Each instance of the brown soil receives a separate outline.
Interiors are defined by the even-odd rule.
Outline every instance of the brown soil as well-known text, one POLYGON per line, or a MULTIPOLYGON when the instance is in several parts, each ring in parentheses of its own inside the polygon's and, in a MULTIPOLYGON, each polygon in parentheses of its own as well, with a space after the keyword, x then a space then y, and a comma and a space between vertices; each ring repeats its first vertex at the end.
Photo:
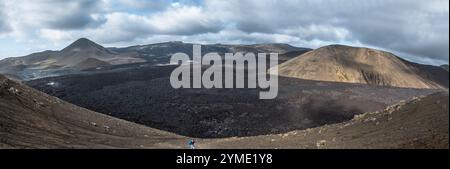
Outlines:
POLYGON ((97 113, 83 108, 78 107, 25 86, 7 79, 0 75, 0 148, 183 148, 186 138, 171 133, 158 130, 97 113))
POLYGON ((205 141, 200 147, 205 148, 292 148, 317 148, 321 149, 350 148, 404 148, 408 149, 412 148, 417 149, 449 149, 449 97, 448 92, 440 92, 425 97, 417 98, 407 102, 403 102, 387 107, 385 110, 357 115, 351 121, 299 131, 294 131, 283 134, 251 137, 221 139, 205 141))
POLYGON ((448 89, 449 80, 447 71, 439 67, 427 65, 422 65, 406 61, 390 53, 382 51, 366 48, 361 48, 338 45, 330 45, 306 53, 279 65, 279 70, 278 72, 280 76, 290 77, 313 80, 368 84, 412 88, 448 89))

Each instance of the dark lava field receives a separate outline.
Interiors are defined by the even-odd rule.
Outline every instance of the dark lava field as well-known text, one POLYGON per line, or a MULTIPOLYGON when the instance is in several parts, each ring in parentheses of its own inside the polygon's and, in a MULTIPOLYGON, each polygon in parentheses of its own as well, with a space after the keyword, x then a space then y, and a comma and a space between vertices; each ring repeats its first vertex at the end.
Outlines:
POLYGON ((131 64, 113 67, 100 71, 91 70, 81 74, 45 78, 26 82, 31 87, 79 106, 95 111, 155 128, 190 137, 211 138, 216 138, 240 136, 251 136, 282 133, 342 122, 350 120, 357 114, 384 109, 388 105, 394 104, 402 100, 409 100, 416 96, 421 96, 433 93, 435 90, 398 88, 380 86, 314 81, 279 77, 279 91, 277 99, 267 100, 259 100, 260 89, 174 89, 170 84, 169 78, 172 71, 177 66, 158 66, 143 64, 131 64))

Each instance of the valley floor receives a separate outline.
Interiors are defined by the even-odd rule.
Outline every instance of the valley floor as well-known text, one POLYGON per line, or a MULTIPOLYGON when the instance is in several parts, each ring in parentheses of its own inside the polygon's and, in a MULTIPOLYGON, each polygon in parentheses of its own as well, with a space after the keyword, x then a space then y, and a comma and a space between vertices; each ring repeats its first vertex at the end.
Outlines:
MULTIPOLYGON (((91 111, 71 104, 0 76, 0 148, 176 148, 187 148, 186 141, 190 138, 163 131, 129 122, 91 111)), ((449 122, 449 111, 448 107, 449 97, 448 92, 441 92, 415 99, 390 106, 384 110, 355 116, 352 120, 341 123, 303 130, 297 130, 281 134, 273 134, 248 137, 237 137, 214 139, 196 139, 198 149, 237 148, 367 148, 448 148, 449 122)))

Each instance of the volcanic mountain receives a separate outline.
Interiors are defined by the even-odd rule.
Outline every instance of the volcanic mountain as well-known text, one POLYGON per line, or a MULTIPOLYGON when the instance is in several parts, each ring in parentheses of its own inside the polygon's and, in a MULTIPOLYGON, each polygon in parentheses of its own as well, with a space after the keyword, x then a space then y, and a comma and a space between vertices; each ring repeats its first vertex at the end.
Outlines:
POLYGON ((297 78, 313 80, 368 84, 400 87, 413 88, 422 88, 443 89, 448 88, 448 72, 441 68, 435 66, 416 64, 402 59, 390 53, 378 50, 338 45, 330 45, 306 53, 279 65, 278 72, 280 76, 292 77, 297 78))
POLYGON ((441 65, 440 67, 448 71, 449 71, 449 65, 445 64, 447 65, 441 65))
POLYGON ((86 38, 80 38, 65 48, 60 51, 47 51, 36 53, 21 57, 12 58, 8 58, 0 61, 0 73, 2 73, 13 77, 16 76, 22 79, 31 79, 35 78, 46 77, 45 73, 49 73, 49 71, 59 71, 67 69, 77 70, 89 68, 95 68, 96 65, 103 66, 110 64, 115 65, 140 62, 145 62, 145 60, 140 57, 138 53, 134 52, 124 52, 120 53, 114 52, 86 38))
POLYGON ((47 51, 16 58, 11 58, 3 60, 2 63, 3 63, 0 67, 3 68, 7 67, 7 62, 11 68, 15 65, 21 65, 25 68, 48 69, 65 67, 68 68, 77 68, 77 66, 85 66, 79 63, 84 63, 87 59, 94 59, 106 62, 112 64, 120 64, 137 62, 141 62, 145 61, 135 56, 130 53, 123 53, 119 54, 111 51, 96 43, 88 39, 84 38, 80 38, 65 48, 60 51, 47 51))
POLYGON ((133 57, 133 53, 121 53, 120 55, 111 51, 96 43, 85 38, 81 38, 76 41, 59 52, 60 56, 57 60, 57 63, 68 66, 73 66, 78 67, 76 66, 87 67, 81 63, 92 63, 85 60, 91 59, 90 61, 94 60, 106 62, 107 63, 116 65, 121 64, 140 62, 146 61, 140 58, 135 54, 133 57))

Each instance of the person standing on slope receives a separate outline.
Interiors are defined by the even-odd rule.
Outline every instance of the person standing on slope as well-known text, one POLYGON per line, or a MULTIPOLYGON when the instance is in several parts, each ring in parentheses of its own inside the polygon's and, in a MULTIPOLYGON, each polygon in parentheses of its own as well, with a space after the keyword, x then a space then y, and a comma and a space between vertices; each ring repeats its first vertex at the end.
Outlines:
POLYGON ((189 149, 195 149, 195 140, 191 139, 187 142, 189 149))

